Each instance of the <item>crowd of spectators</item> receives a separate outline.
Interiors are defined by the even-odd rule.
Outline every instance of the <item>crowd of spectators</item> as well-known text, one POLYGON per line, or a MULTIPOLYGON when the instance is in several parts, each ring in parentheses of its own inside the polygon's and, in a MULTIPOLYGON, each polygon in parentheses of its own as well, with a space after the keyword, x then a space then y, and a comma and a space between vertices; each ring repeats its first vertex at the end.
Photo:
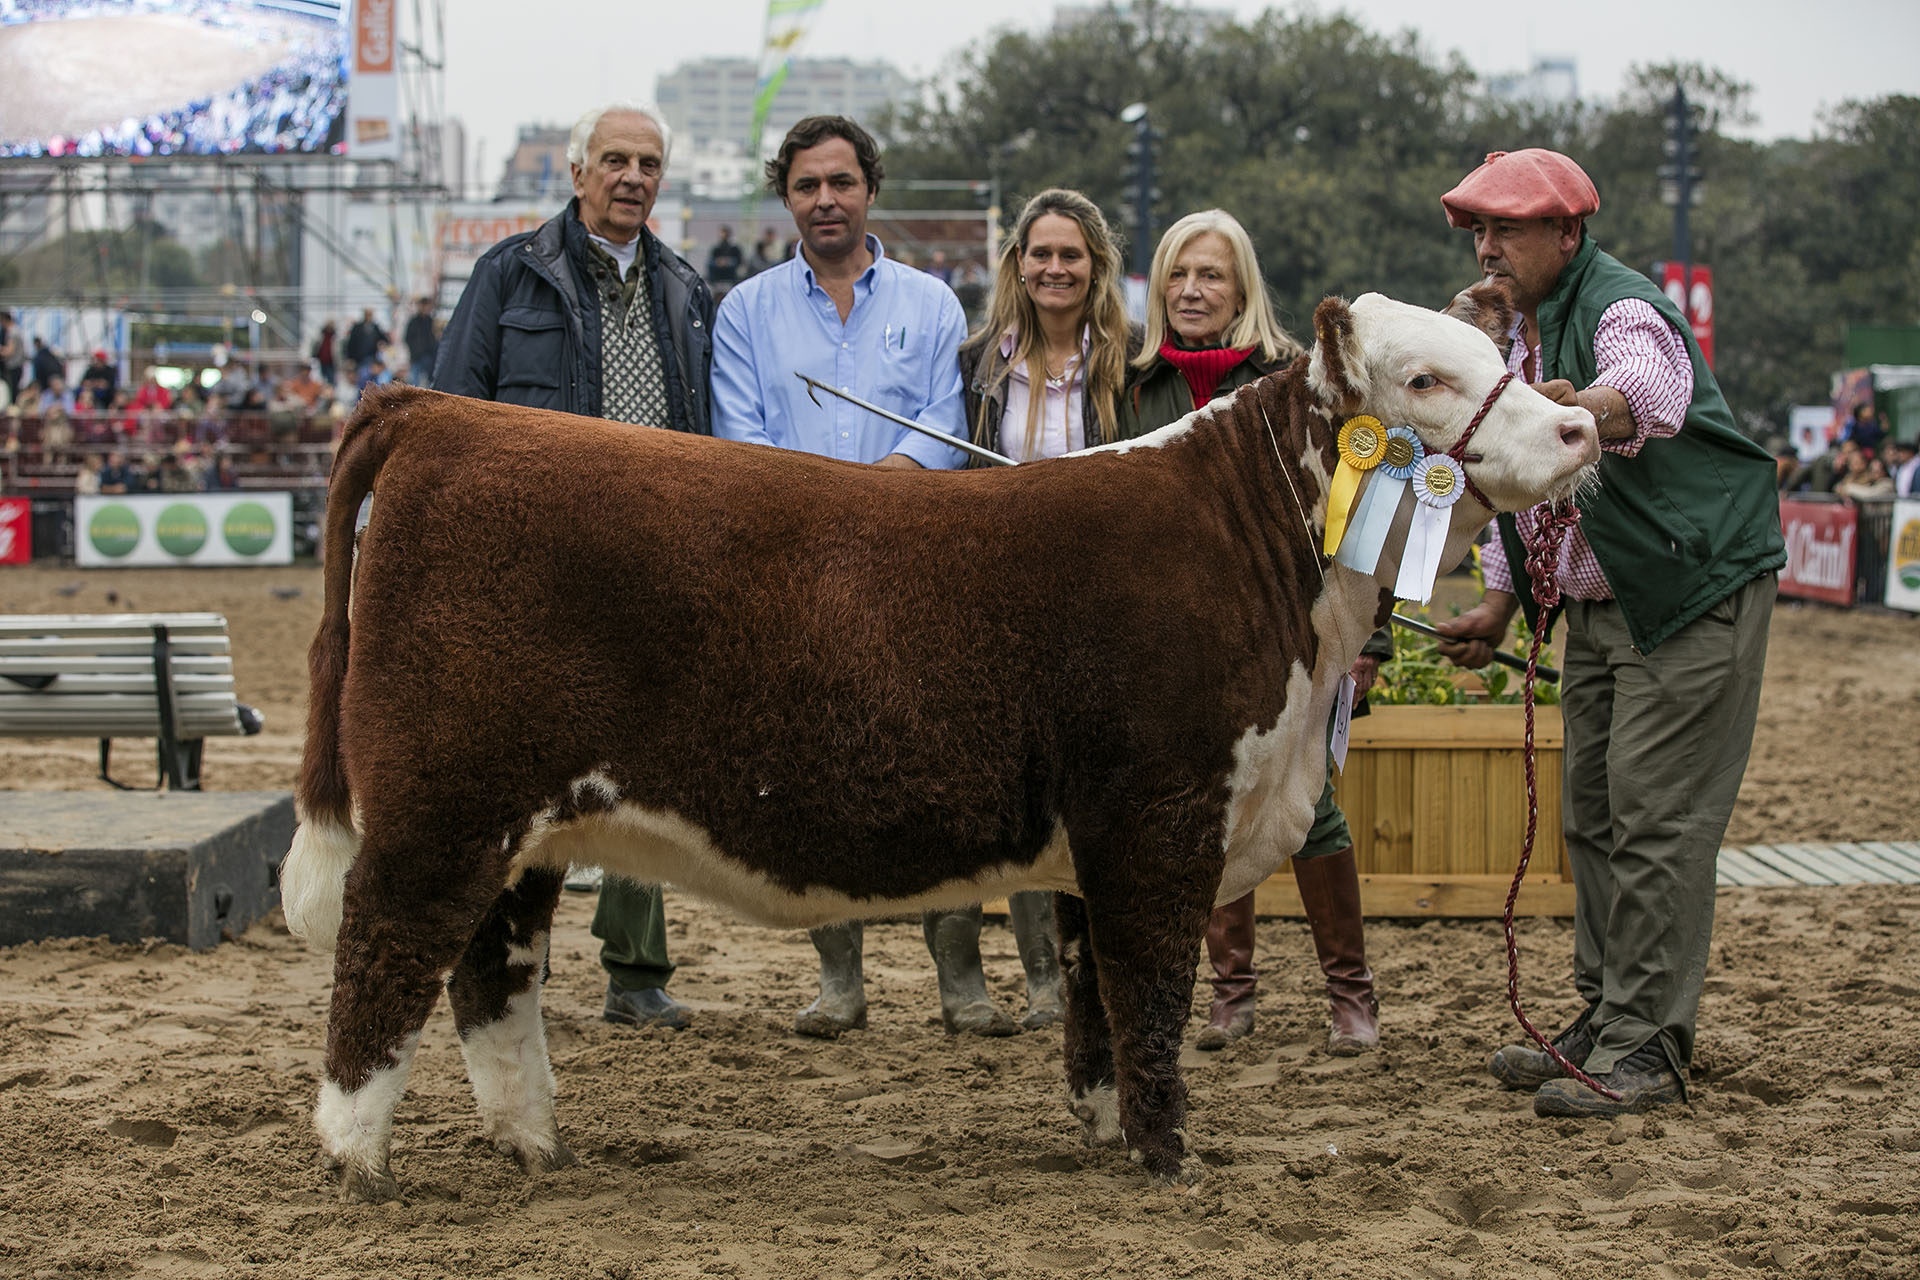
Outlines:
MULTIPOLYGON (((342 72, 346 50, 346 31, 339 24, 317 21, 299 23, 305 33, 277 66, 222 93, 210 95, 141 118, 129 117, 71 136, 0 139, 0 157, 36 158, 257 153, 272 154, 322 151, 344 138, 345 89, 342 72)), ((24 0, 9 7, 8 22, 125 15, 149 12, 182 13, 210 26, 239 31, 262 41, 286 41, 292 16, 277 10, 253 20, 244 9, 229 4, 161 5, 143 3, 47 4, 24 0)))
POLYGON ((68 359, 0 314, 0 487, 18 487, 25 475, 69 476, 77 493, 160 492, 237 487, 236 465, 266 482, 309 483, 328 469, 331 446, 366 386, 428 378, 439 336, 430 299, 421 298, 398 343, 367 311, 349 331, 355 340, 340 342, 342 359, 335 365, 330 337, 339 327, 329 320, 312 358, 253 363, 235 360, 215 371, 190 368, 183 382, 148 366, 129 382, 122 382, 121 362, 104 350, 68 359), (16 364, 6 363, 14 350, 22 353, 16 364))
POLYGON ((1871 401, 1855 407, 1824 453, 1803 463, 1791 447, 1783 444, 1775 449, 1779 487, 1783 493, 1831 494, 1854 503, 1915 496, 1914 444, 1890 439, 1871 401))

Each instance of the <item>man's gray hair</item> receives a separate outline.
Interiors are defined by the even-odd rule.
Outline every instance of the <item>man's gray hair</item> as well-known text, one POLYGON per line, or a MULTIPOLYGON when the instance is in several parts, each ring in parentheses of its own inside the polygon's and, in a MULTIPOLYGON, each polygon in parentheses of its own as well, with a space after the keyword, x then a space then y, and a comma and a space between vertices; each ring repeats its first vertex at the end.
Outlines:
POLYGON ((671 154, 672 131, 657 107, 622 100, 607 103, 591 109, 580 116, 571 129, 565 156, 570 166, 584 166, 587 158, 587 149, 595 130, 604 116, 611 113, 632 113, 641 115, 652 123, 661 137, 663 163, 671 154))

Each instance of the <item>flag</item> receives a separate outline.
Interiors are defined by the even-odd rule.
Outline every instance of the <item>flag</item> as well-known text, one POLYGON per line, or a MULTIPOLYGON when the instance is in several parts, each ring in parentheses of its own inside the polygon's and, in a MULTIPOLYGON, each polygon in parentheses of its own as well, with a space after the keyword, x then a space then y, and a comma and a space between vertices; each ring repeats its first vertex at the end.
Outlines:
POLYGON ((760 160, 762 135, 772 105, 788 74, 792 60, 806 37, 812 20, 826 0, 769 0, 765 24, 765 32, 758 70, 749 156, 755 164, 760 160))

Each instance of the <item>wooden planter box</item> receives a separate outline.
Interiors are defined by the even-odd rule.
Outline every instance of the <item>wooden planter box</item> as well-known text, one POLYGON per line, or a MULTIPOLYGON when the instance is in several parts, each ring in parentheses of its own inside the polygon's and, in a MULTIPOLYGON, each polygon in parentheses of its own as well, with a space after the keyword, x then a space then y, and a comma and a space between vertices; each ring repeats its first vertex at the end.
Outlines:
MULTIPOLYGON (((1500 916, 1525 837, 1524 708, 1515 704, 1478 706, 1386 706, 1353 721, 1345 772, 1335 776, 1335 792, 1354 834, 1366 916, 1500 916)), ((1534 713, 1539 813, 1535 852, 1516 907, 1516 914, 1571 916, 1574 902, 1561 827, 1562 722, 1558 706, 1539 706, 1534 713)), ((1290 868, 1282 870, 1257 889, 1257 911, 1264 915, 1303 915, 1290 868)))

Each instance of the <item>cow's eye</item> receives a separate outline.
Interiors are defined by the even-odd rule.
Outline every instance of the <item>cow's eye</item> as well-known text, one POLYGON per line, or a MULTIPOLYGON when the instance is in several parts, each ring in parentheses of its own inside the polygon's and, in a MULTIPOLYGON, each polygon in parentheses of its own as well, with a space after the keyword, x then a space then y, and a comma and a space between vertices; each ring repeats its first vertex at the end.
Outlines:
POLYGON ((1416 376, 1409 381, 1408 386, 1417 391, 1425 391, 1439 385, 1439 381, 1434 375, 1423 373, 1416 376))

